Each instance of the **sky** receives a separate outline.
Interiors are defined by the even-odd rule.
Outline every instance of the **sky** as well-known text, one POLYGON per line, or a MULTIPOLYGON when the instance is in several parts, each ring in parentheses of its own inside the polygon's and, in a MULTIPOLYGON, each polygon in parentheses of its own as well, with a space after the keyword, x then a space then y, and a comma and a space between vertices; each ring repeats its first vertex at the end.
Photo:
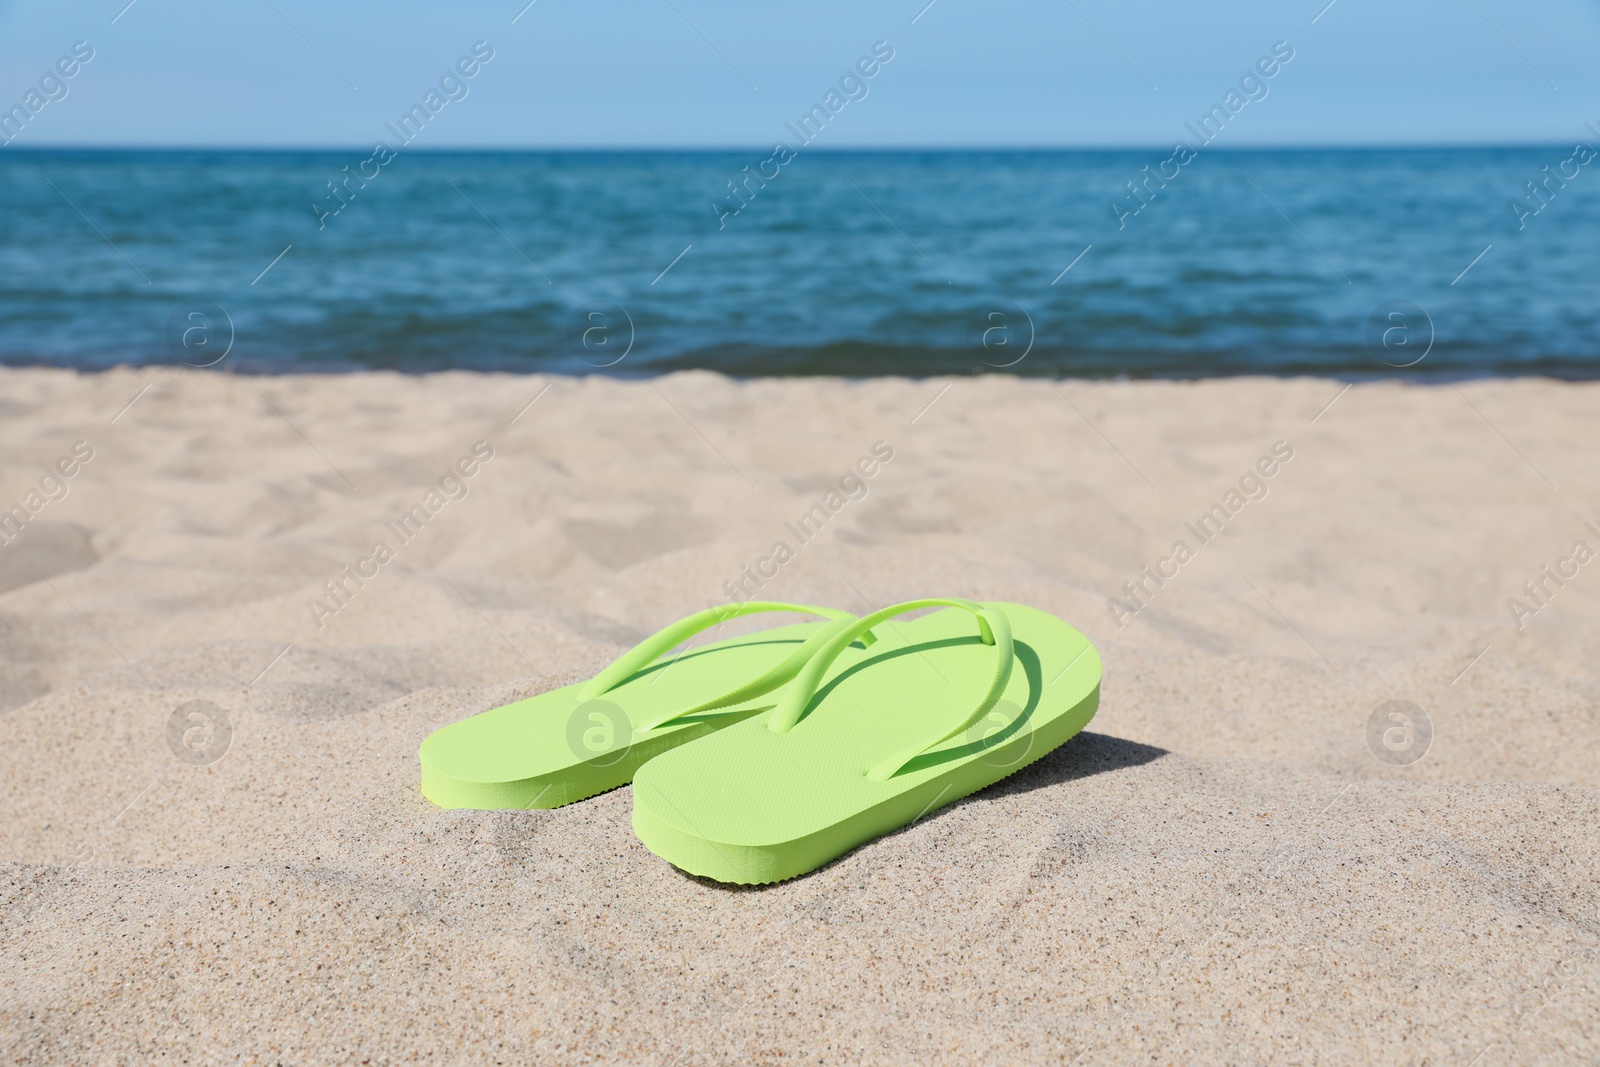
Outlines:
POLYGON ((491 52, 419 139, 418 148, 751 147, 793 140, 784 132, 877 47, 893 56, 853 87, 847 120, 832 122, 817 147, 1168 146, 1277 46, 1293 51, 1226 135, 1236 146, 1572 143, 1600 114, 1600 0, 1413 0, 1303 0, 1209 4, 1155 0, 903 0, 729 2, 722 0, 461 0, 455 3, 283 0, 0 0, 0 109, 20 103, 79 41, 94 51, 11 143, 18 146, 369 146, 480 43, 491 52))

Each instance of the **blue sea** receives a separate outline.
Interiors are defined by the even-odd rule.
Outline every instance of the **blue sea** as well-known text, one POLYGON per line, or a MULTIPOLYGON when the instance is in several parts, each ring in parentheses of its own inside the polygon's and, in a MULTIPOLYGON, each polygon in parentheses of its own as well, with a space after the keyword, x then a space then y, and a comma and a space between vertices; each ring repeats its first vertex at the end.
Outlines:
POLYGON ((694 366, 738 375, 1003 373, 1058 376, 1199 377, 1245 374, 1595 377, 1600 359, 1600 166, 1558 145, 1495 149, 1202 151, 1179 167, 1169 150, 812 152, 598 152, 246 151, 0 150, 0 362, 81 367, 182 363, 246 372, 473 369, 645 375, 694 366))

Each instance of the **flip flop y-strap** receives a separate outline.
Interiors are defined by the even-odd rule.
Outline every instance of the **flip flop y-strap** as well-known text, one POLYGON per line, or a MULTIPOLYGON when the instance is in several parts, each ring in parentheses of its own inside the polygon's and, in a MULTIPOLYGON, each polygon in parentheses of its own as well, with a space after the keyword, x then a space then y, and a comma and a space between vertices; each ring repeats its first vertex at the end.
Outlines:
POLYGON ((898 604, 833 628, 823 644, 803 666, 766 722, 774 733, 787 733, 799 723, 833 662, 844 649, 872 628, 895 616, 930 607, 951 607, 970 611, 976 618, 982 644, 995 646, 997 661, 991 684, 979 704, 962 721, 931 740, 919 741, 877 764, 866 773, 874 781, 886 781, 918 755, 949 740, 981 720, 998 702, 1008 683, 1014 659, 1010 620, 997 608, 962 599, 923 599, 898 604))
MULTIPOLYGON (((594 701, 648 667, 672 649, 697 634, 736 617, 767 612, 785 612, 816 615, 830 620, 786 658, 763 674, 730 691, 691 708, 667 711, 645 719, 634 726, 636 734, 652 730, 681 717, 712 711, 746 701, 783 686, 798 674, 806 662, 836 634, 856 621, 854 616, 844 611, 824 607, 776 602, 749 601, 707 609, 679 620, 642 641, 587 682, 578 692, 579 701, 594 701)), ((856 639, 869 646, 875 639, 869 627, 853 628, 853 637, 839 646, 840 651, 856 639)))

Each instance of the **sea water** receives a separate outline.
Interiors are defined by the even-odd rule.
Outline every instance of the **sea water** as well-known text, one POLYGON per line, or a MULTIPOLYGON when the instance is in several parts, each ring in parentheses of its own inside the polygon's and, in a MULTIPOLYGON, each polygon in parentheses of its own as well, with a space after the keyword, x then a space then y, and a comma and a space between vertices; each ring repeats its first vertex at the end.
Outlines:
POLYGON ((1594 376, 1600 361, 1600 163, 1578 162, 1572 145, 1497 149, 1202 151, 1179 165, 1170 150, 802 152, 778 159, 770 147, 708 152, 446 152, 304 151, 0 151, 0 362, 89 368, 165 362, 251 372, 464 368, 637 375, 698 366, 737 375, 1006 373, 1036 375, 1193 377, 1246 374, 1594 376))

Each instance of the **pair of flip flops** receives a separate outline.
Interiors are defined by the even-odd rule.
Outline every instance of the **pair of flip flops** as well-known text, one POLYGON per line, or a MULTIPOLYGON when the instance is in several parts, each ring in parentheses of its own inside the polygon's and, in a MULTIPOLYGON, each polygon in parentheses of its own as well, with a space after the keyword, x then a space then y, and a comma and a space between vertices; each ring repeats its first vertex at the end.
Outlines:
POLYGON ((830 608, 772 602, 742 602, 694 614, 648 638, 587 682, 548 692, 465 719, 431 734, 419 748, 422 794, 442 808, 554 808, 633 782, 634 832, 649 850, 689 873, 731 883, 767 883, 792 878, 1013 773, 1067 741, 1085 726, 1097 708, 1102 664, 1088 638, 1053 615, 1018 604, 931 598, 904 603, 858 618, 830 608), (733 618, 763 612, 795 612, 823 620, 769 629, 666 655, 691 637, 733 618), (941 609, 906 622, 898 617, 929 608, 941 609))

